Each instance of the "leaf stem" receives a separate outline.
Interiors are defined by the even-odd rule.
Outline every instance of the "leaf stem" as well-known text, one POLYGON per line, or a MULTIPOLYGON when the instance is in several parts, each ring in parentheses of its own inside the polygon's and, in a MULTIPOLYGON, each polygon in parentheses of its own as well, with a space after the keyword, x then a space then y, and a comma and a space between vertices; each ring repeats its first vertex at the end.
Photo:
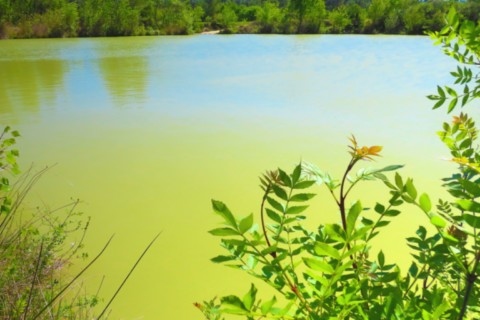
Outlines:
MULTIPOLYGON (((271 189, 271 183, 265 190, 261 203, 260 210, 261 221, 263 233, 268 247, 272 247, 271 243, 268 237, 267 232, 264 215, 265 215, 264 211, 264 206, 271 189)), ((278 257, 277 256, 275 251, 274 251, 269 254, 274 258, 278 257)))
POLYGON ((136 261, 135 263, 130 270, 109 301, 100 314, 97 319, 101 319, 101 318, 107 310, 110 305, 116 297, 122 288, 133 272, 139 263, 150 248, 160 235, 163 232, 160 232, 153 238, 136 261))
POLYGON ((476 270, 480 261, 480 251, 475 252, 475 262, 473 266, 472 271, 467 273, 466 276, 466 281, 465 294, 463 298, 462 307, 459 315, 458 320, 462 320, 465 316, 467 309, 469 299, 474 285, 478 277, 476 270))

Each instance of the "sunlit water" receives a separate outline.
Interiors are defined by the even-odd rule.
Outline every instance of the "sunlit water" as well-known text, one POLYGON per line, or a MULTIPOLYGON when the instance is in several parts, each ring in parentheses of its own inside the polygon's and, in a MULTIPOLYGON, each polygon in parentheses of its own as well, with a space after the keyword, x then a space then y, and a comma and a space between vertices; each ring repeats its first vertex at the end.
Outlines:
MULTIPOLYGON (((444 111, 431 111, 431 103, 424 96, 435 91, 436 85, 448 83, 453 64, 427 37, 375 36, 192 36, 188 37, 157 37, 0 41, 0 125, 9 124, 23 133, 19 146, 24 168, 34 163, 37 168, 57 164, 34 189, 29 201, 55 207, 73 198, 83 199, 81 210, 93 218, 87 237, 87 249, 91 256, 97 253, 113 233, 114 241, 85 281, 93 292, 105 274, 101 295, 108 298, 149 241, 161 230, 161 235, 112 306, 111 319, 202 319, 191 303, 218 295, 245 292, 248 288, 248 278, 238 272, 210 263, 209 258, 221 253, 217 240, 206 233, 220 222, 210 211, 210 198, 220 199, 228 203, 232 210, 243 215, 258 211, 260 196, 258 176, 265 170, 280 167, 289 170, 303 158, 339 177, 348 160, 347 147, 349 134, 355 134, 361 145, 384 145, 383 157, 376 162, 363 165, 405 164, 403 175, 414 176, 418 191, 429 191, 435 199, 439 191, 439 179, 449 173, 453 165, 440 159, 448 154, 434 134, 447 118, 444 111)), ((387 259, 405 259, 408 251, 402 238, 426 220, 419 211, 408 210, 388 227, 382 243, 390 246, 393 254, 386 253, 387 259)), ((337 217, 326 193, 320 188, 311 213, 311 223, 336 221, 337 217)), ((365 206, 387 198, 386 192, 379 184, 371 183, 354 196, 364 198, 365 206)))

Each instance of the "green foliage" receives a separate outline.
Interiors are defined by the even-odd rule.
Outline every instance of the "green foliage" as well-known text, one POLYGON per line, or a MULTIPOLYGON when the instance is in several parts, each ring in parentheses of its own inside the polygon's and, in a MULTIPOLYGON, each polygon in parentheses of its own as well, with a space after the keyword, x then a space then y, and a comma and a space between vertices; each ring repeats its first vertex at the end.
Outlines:
POLYGON ((38 208, 30 214, 25 212, 22 204, 30 189, 47 169, 34 173, 28 172, 16 179, 15 185, 11 185, 10 179, 20 173, 17 161, 19 153, 15 146, 19 133, 6 126, 0 137, 0 272, 0 319, 30 319, 59 318, 72 319, 80 317, 91 317, 91 312, 98 301, 97 296, 88 296, 79 292, 74 293, 78 298, 68 299, 56 295, 67 287, 61 272, 75 259, 86 257, 81 251, 83 244, 82 240, 89 223, 89 219, 82 219, 80 213, 76 212, 77 200, 56 210, 38 208), (73 244, 66 246, 67 240, 73 244), (23 216, 20 220, 20 211, 23 216))
POLYGON ((460 17, 453 6, 446 17, 447 24, 439 31, 430 33, 436 44, 442 45, 444 52, 455 59, 460 65, 451 74, 455 79, 454 83, 456 87, 446 86, 437 86, 437 94, 433 94, 428 96, 431 100, 435 101, 434 109, 446 106, 449 113, 459 106, 462 107, 474 99, 480 97, 480 84, 478 81, 478 72, 475 74, 471 67, 477 65, 480 57, 480 45, 478 39, 480 32, 480 26, 472 21, 466 20, 460 21, 460 17))
POLYGON ((238 17, 236 11, 236 5, 232 2, 227 2, 222 5, 217 17, 216 21, 219 28, 224 30, 224 33, 234 33, 237 31, 237 27, 238 17))
POLYGON ((328 30, 332 33, 344 33, 350 26, 352 22, 348 14, 347 8, 345 6, 341 6, 334 9, 334 10, 330 11, 328 17, 330 25, 330 30, 328 30))
MULTIPOLYGON (((79 282, 80 276, 96 262, 111 242, 111 238, 100 252, 84 267, 70 279, 65 272, 72 263, 79 259, 84 260, 89 256, 82 251, 84 237, 88 228, 90 218, 82 219, 82 214, 76 211, 79 201, 75 200, 57 209, 37 207, 33 212, 23 204, 31 189, 48 169, 48 167, 33 174, 31 169, 21 176, 17 161, 20 152, 14 148, 20 134, 7 126, 0 135, 0 319, 95 319, 93 311, 99 300, 98 295, 88 295, 79 282), (15 177, 15 184, 9 181, 15 177)), ((158 234, 146 247, 120 285, 96 319, 102 319, 112 302, 144 256, 159 236, 158 234)), ((239 228, 245 228, 244 222, 239 228)))
POLYGON ((201 29, 199 22, 204 11, 198 6, 197 9, 193 9, 184 2, 176 0, 173 0, 160 6, 156 9, 158 18, 156 24, 157 33, 170 35, 173 34, 190 34, 197 32, 201 29))
MULTIPOLYGON (((289 173, 281 169, 266 172, 260 178, 263 195, 256 225, 253 214, 239 218, 222 202, 214 200, 212 206, 224 225, 210 231, 211 235, 217 236, 227 254, 214 257, 212 261, 243 271, 273 288, 275 296, 264 300, 253 283, 245 295, 231 295, 195 304, 207 319, 223 319, 223 315, 237 315, 249 319, 478 319, 480 315, 478 303, 480 291, 480 200, 480 156, 477 131, 474 120, 462 113, 453 118, 452 123, 445 123, 438 134, 452 155, 452 162, 459 164, 456 172, 443 180, 443 185, 450 195, 449 199, 439 199, 435 206, 429 195, 418 190, 412 178, 402 177, 398 171, 402 166, 393 165, 378 169, 362 168, 353 173, 360 162, 374 159, 383 149, 379 146, 360 146, 352 135, 349 148, 350 160, 339 180, 306 161, 299 164, 289 173), (412 254, 408 269, 402 270, 398 264, 389 260, 390 249, 387 243, 372 255, 373 240, 403 210, 404 206, 414 206, 425 216, 425 224, 418 227, 412 236, 405 238, 412 254), (339 223, 321 224, 314 230, 308 229, 305 220, 309 214, 309 205, 316 195, 315 189, 320 185, 327 189, 338 209, 339 223), (366 208, 359 199, 350 199, 352 190, 358 186, 376 181, 384 185, 388 199, 366 208)), ((465 65, 452 73, 458 83, 471 81, 472 67, 477 66, 480 43, 476 24, 461 21, 454 10, 447 16, 448 26, 438 33, 433 34, 446 49, 447 53, 465 65)), ((449 98, 458 98, 453 88, 438 87, 438 95, 430 96, 438 108, 449 98)), ((476 91, 469 92, 465 104, 477 97, 476 91)))
POLYGON ((282 22, 284 18, 284 12, 279 8, 277 3, 270 1, 265 1, 262 6, 261 10, 258 14, 257 19, 260 25, 260 32, 265 33, 281 33, 282 27, 282 22))
MULTIPOLYGON (((119 36, 173 34, 189 34, 211 30, 219 30, 225 33, 381 33, 404 34, 422 34, 427 30, 441 31, 444 17, 450 2, 405 0, 357 0, 353 1, 337 0, 275 0, 255 1, 233 0, 69 0, 16 1, 0 0, 0 38, 64 37, 85 36, 119 36)), ((474 1, 455 3, 461 16, 470 17, 474 22, 478 17, 478 4, 474 1)))
POLYGON ((288 11, 290 19, 290 24, 297 27, 291 30, 295 33, 318 33, 320 29, 321 24, 325 19, 326 14, 325 3, 323 0, 299 0, 295 1, 289 1, 288 11))

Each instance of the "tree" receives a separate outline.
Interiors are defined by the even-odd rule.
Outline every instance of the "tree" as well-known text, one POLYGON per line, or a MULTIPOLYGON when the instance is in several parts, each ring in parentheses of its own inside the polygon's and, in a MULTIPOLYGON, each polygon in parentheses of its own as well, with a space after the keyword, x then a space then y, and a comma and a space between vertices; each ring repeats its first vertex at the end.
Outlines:
POLYGON ((257 19, 260 25, 260 32, 265 33, 281 33, 281 24, 284 18, 283 12, 279 6, 277 2, 269 1, 265 1, 262 6, 257 19))
POLYGON ((387 14, 389 5, 388 0, 372 0, 370 4, 367 9, 369 21, 368 25, 366 27, 369 32, 376 33, 383 32, 385 27, 384 28, 384 23, 386 15, 387 14))
POLYGON ((334 33, 344 33, 345 31, 352 23, 348 14, 347 8, 344 6, 340 6, 329 12, 328 17, 329 22, 330 24, 330 28, 329 32, 334 33))
POLYGON ((170 0, 163 3, 158 10, 158 15, 157 28, 161 34, 190 34, 197 31, 201 28, 199 21, 204 12, 200 7, 192 8, 185 1, 179 0, 170 0))
POLYGON ((295 23, 296 21, 296 33, 317 33, 319 30, 324 18, 326 14, 325 4, 324 0, 291 0, 289 3, 288 8, 292 18, 292 22, 295 23))
POLYGON ((350 20, 350 24, 346 28, 346 32, 351 33, 364 33, 365 22, 367 18, 367 12, 365 8, 356 3, 353 2, 346 5, 346 11, 350 20))
POLYGON ((238 21, 238 17, 236 13, 236 5, 232 1, 228 1, 221 6, 221 8, 216 17, 216 21, 220 29, 221 29, 226 33, 235 33, 237 29, 236 25, 238 21))

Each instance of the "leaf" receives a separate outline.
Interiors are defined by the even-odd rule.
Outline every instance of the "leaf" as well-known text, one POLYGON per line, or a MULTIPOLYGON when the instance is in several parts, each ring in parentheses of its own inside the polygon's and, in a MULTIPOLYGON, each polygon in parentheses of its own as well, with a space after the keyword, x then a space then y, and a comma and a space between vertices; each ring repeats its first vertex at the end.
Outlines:
POLYGON ((441 232, 441 236, 446 240, 448 240, 454 243, 458 243, 459 241, 458 239, 452 236, 447 232, 441 232))
POLYGON ((345 257, 350 257, 354 255, 355 255, 361 251, 365 252, 366 247, 365 244, 357 244, 359 245, 355 245, 349 250, 342 255, 342 259, 347 258, 345 257))
POLYGON ((395 183, 398 189, 403 189, 403 182, 402 178, 398 173, 398 171, 395 175, 395 183))
POLYGON ((335 272, 334 271, 333 267, 324 261, 312 258, 303 258, 304 263, 310 268, 314 270, 322 272, 326 274, 332 274, 335 272))
POLYGON ((444 104, 446 100, 445 98, 442 98, 438 100, 434 105, 432 109, 436 109, 440 107, 444 104))
POLYGON ((273 298, 263 303, 260 308, 261 308, 261 311, 262 315, 266 315, 271 310, 273 306, 276 302, 277 301, 275 296, 273 296, 273 298))
POLYGON ((272 187, 273 190, 276 196, 283 200, 288 201, 288 196, 284 189, 280 187, 277 185, 273 184, 272 187))
POLYGON ((218 256, 210 259, 210 260, 215 263, 220 263, 234 260, 237 258, 234 256, 228 256, 220 255, 218 256))
POLYGON ((383 268, 385 262, 385 258, 382 250, 381 249, 377 256, 377 259, 380 267, 383 268))
POLYGON ((236 236, 241 234, 237 231, 233 229, 225 227, 226 228, 218 228, 208 231, 211 234, 215 236, 236 236))
POLYGON ((421 240, 425 240, 426 238, 427 232, 425 228, 426 227, 420 226, 419 226, 416 232, 416 233, 421 240))
POLYGON ((463 188, 475 198, 480 196, 480 185, 471 181, 462 179, 460 182, 463 188))
POLYGON ((475 216, 470 214, 463 214, 462 216, 464 221, 469 225, 474 228, 480 228, 480 218, 479 216, 475 216))
POLYGON ((437 85, 437 91, 440 97, 444 98, 445 97, 445 93, 442 87, 441 87, 437 85))
POLYGON ((380 221, 378 221, 375 225, 376 228, 379 228, 387 226, 389 223, 390 225, 390 221, 382 220, 380 221))
POLYGON ((455 90, 447 86, 445 88, 448 94, 453 97, 457 97, 458 95, 455 90))
POLYGON ((261 252, 262 255, 265 256, 277 251, 278 250, 276 245, 271 245, 273 246, 270 246, 263 250, 261 252))
POLYGON ((458 100, 458 98, 453 98, 450 102, 448 107, 448 111, 447 112, 449 113, 454 109, 457 104, 458 100))
POLYGON ((283 213, 285 209, 284 206, 272 198, 271 197, 267 197, 267 201, 273 208, 282 213, 283 213))
POLYGON ((237 229, 237 224, 235 219, 233 215, 228 208, 223 202, 212 200, 212 206, 215 212, 221 216, 225 221, 227 224, 237 229))
POLYGON ((302 212, 306 210, 309 206, 307 205, 303 206, 292 206, 287 208, 286 213, 287 214, 297 214, 302 212))
POLYGON ((454 6, 451 6, 451 7, 446 17, 446 19, 448 23, 450 26, 454 26, 458 21, 458 16, 456 10, 454 6))
POLYGON ((401 197, 405 202, 409 203, 413 203, 415 202, 414 199, 413 199, 407 194, 402 194, 401 197))
POLYGON ((394 217, 400 214, 401 212, 401 211, 393 209, 389 209, 391 210, 387 210, 384 214, 386 216, 390 217, 394 217))
POLYGON ((431 202, 429 196, 425 193, 424 193, 420 196, 419 200, 419 203, 420 207, 425 213, 429 213, 431 210, 431 202))
POLYGON ((461 104, 462 107, 466 105, 470 97, 469 93, 465 93, 465 94, 462 99, 461 104))
POLYGON ((347 235, 350 236, 355 227, 357 219, 362 210, 362 206, 359 200, 349 209, 349 211, 347 215, 347 235))
POLYGON ((384 283, 393 281, 393 280, 397 279, 398 275, 398 272, 393 272, 389 273, 386 273, 379 277, 378 281, 380 282, 384 282, 384 283))
POLYGON ((279 169, 278 168, 279 176, 280 180, 282 181, 284 185, 291 188, 292 186, 292 182, 289 176, 283 170, 279 169))
POLYGON ((390 165, 383 168, 375 170, 371 173, 377 173, 393 171, 400 169, 401 168, 405 166, 403 165, 390 165))
POLYGON ((293 195, 290 199, 290 201, 295 202, 303 202, 307 201, 317 195, 313 193, 300 193, 293 195))
POLYGON ((480 212, 480 204, 474 201, 465 199, 461 199, 456 202, 460 207, 463 210, 473 212, 480 212))
POLYGON ((373 221, 364 217, 363 216, 361 221, 363 225, 367 226, 371 226, 373 223, 373 221))
POLYGON ((418 267, 416 263, 414 262, 413 261, 410 267, 408 273, 409 271, 409 273, 412 277, 416 277, 418 273, 418 267))
POLYGON ((385 210, 385 208, 382 204, 378 203, 377 202, 374 208, 375 212, 380 213, 378 214, 383 214, 385 210))
POLYGON ((300 162, 295 168, 291 176, 292 180, 292 184, 295 185, 299 181, 301 174, 302 170, 302 166, 300 162))
POLYGON ((325 234, 331 238, 331 239, 344 243, 346 239, 345 231, 344 231, 340 225, 336 224, 328 224, 324 226, 325 234))
POLYGON ((322 256, 329 256, 335 259, 340 260, 341 255, 340 254, 338 250, 333 247, 333 246, 323 242, 316 242, 314 246, 314 250, 317 255, 322 256))
POLYGON ((440 319, 444 317, 440 317, 445 314, 452 306, 448 299, 444 299, 441 304, 438 305, 435 309, 432 315, 432 318, 435 319, 440 319))
POLYGON ((243 304, 247 310, 251 310, 255 302, 257 291, 256 287, 255 287, 252 283, 249 292, 246 293, 242 300, 243 304))
POLYGON ((275 222, 280 223, 281 223, 282 219, 276 212, 270 209, 266 208, 265 210, 267 214, 268 217, 275 222))
POLYGON ((241 234, 243 234, 249 230, 252 227, 253 223, 253 214, 250 214, 239 222, 239 230, 241 234))
POLYGON ((407 179, 405 186, 406 188, 407 194, 413 199, 411 200, 415 200, 417 196, 417 191, 413 183, 413 180, 411 179, 407 179))
POLYGON ((230 295, 231 296, 226 296, 221 298, 221 301, 222 305, 226 305, 230 307, 234 307, 236 310, 233 311, 241 312, 236 314, 246 314, 246 311, 248 311, 242 301, 241 299, 236 296, 230 295))
MULTIPOLYGON (((366 233, 372 229, 370 225, 368 225, 356 230, 351 237, 350 240, 353 241, 360 239, 363 239, 366 233)), ((362 220, 362 224, 364 222, 363 218, 362 220)))
POLYGON ((295 303, 296 302, 295 300, 291 300, 284 308, 277 310, 279 309, 272 309, 272 314, 273 314, 278 317, 275 318, 278 318, 283 319, 283 315, 284 317, 290 310, 295 303))
POLYGON ((295 184, 293 188, 294 189, 304 189, 308 188, 316 183, 316 181, 314 180, 303 180, 305 181, 300 181, 295 184))
POLYGON ((430 217, 430 222, 435 226, 439 228, 441 228, 445 227, 447 223, 445 219, 442 217, 438 215, 434 214, 433 213, 430 217))

